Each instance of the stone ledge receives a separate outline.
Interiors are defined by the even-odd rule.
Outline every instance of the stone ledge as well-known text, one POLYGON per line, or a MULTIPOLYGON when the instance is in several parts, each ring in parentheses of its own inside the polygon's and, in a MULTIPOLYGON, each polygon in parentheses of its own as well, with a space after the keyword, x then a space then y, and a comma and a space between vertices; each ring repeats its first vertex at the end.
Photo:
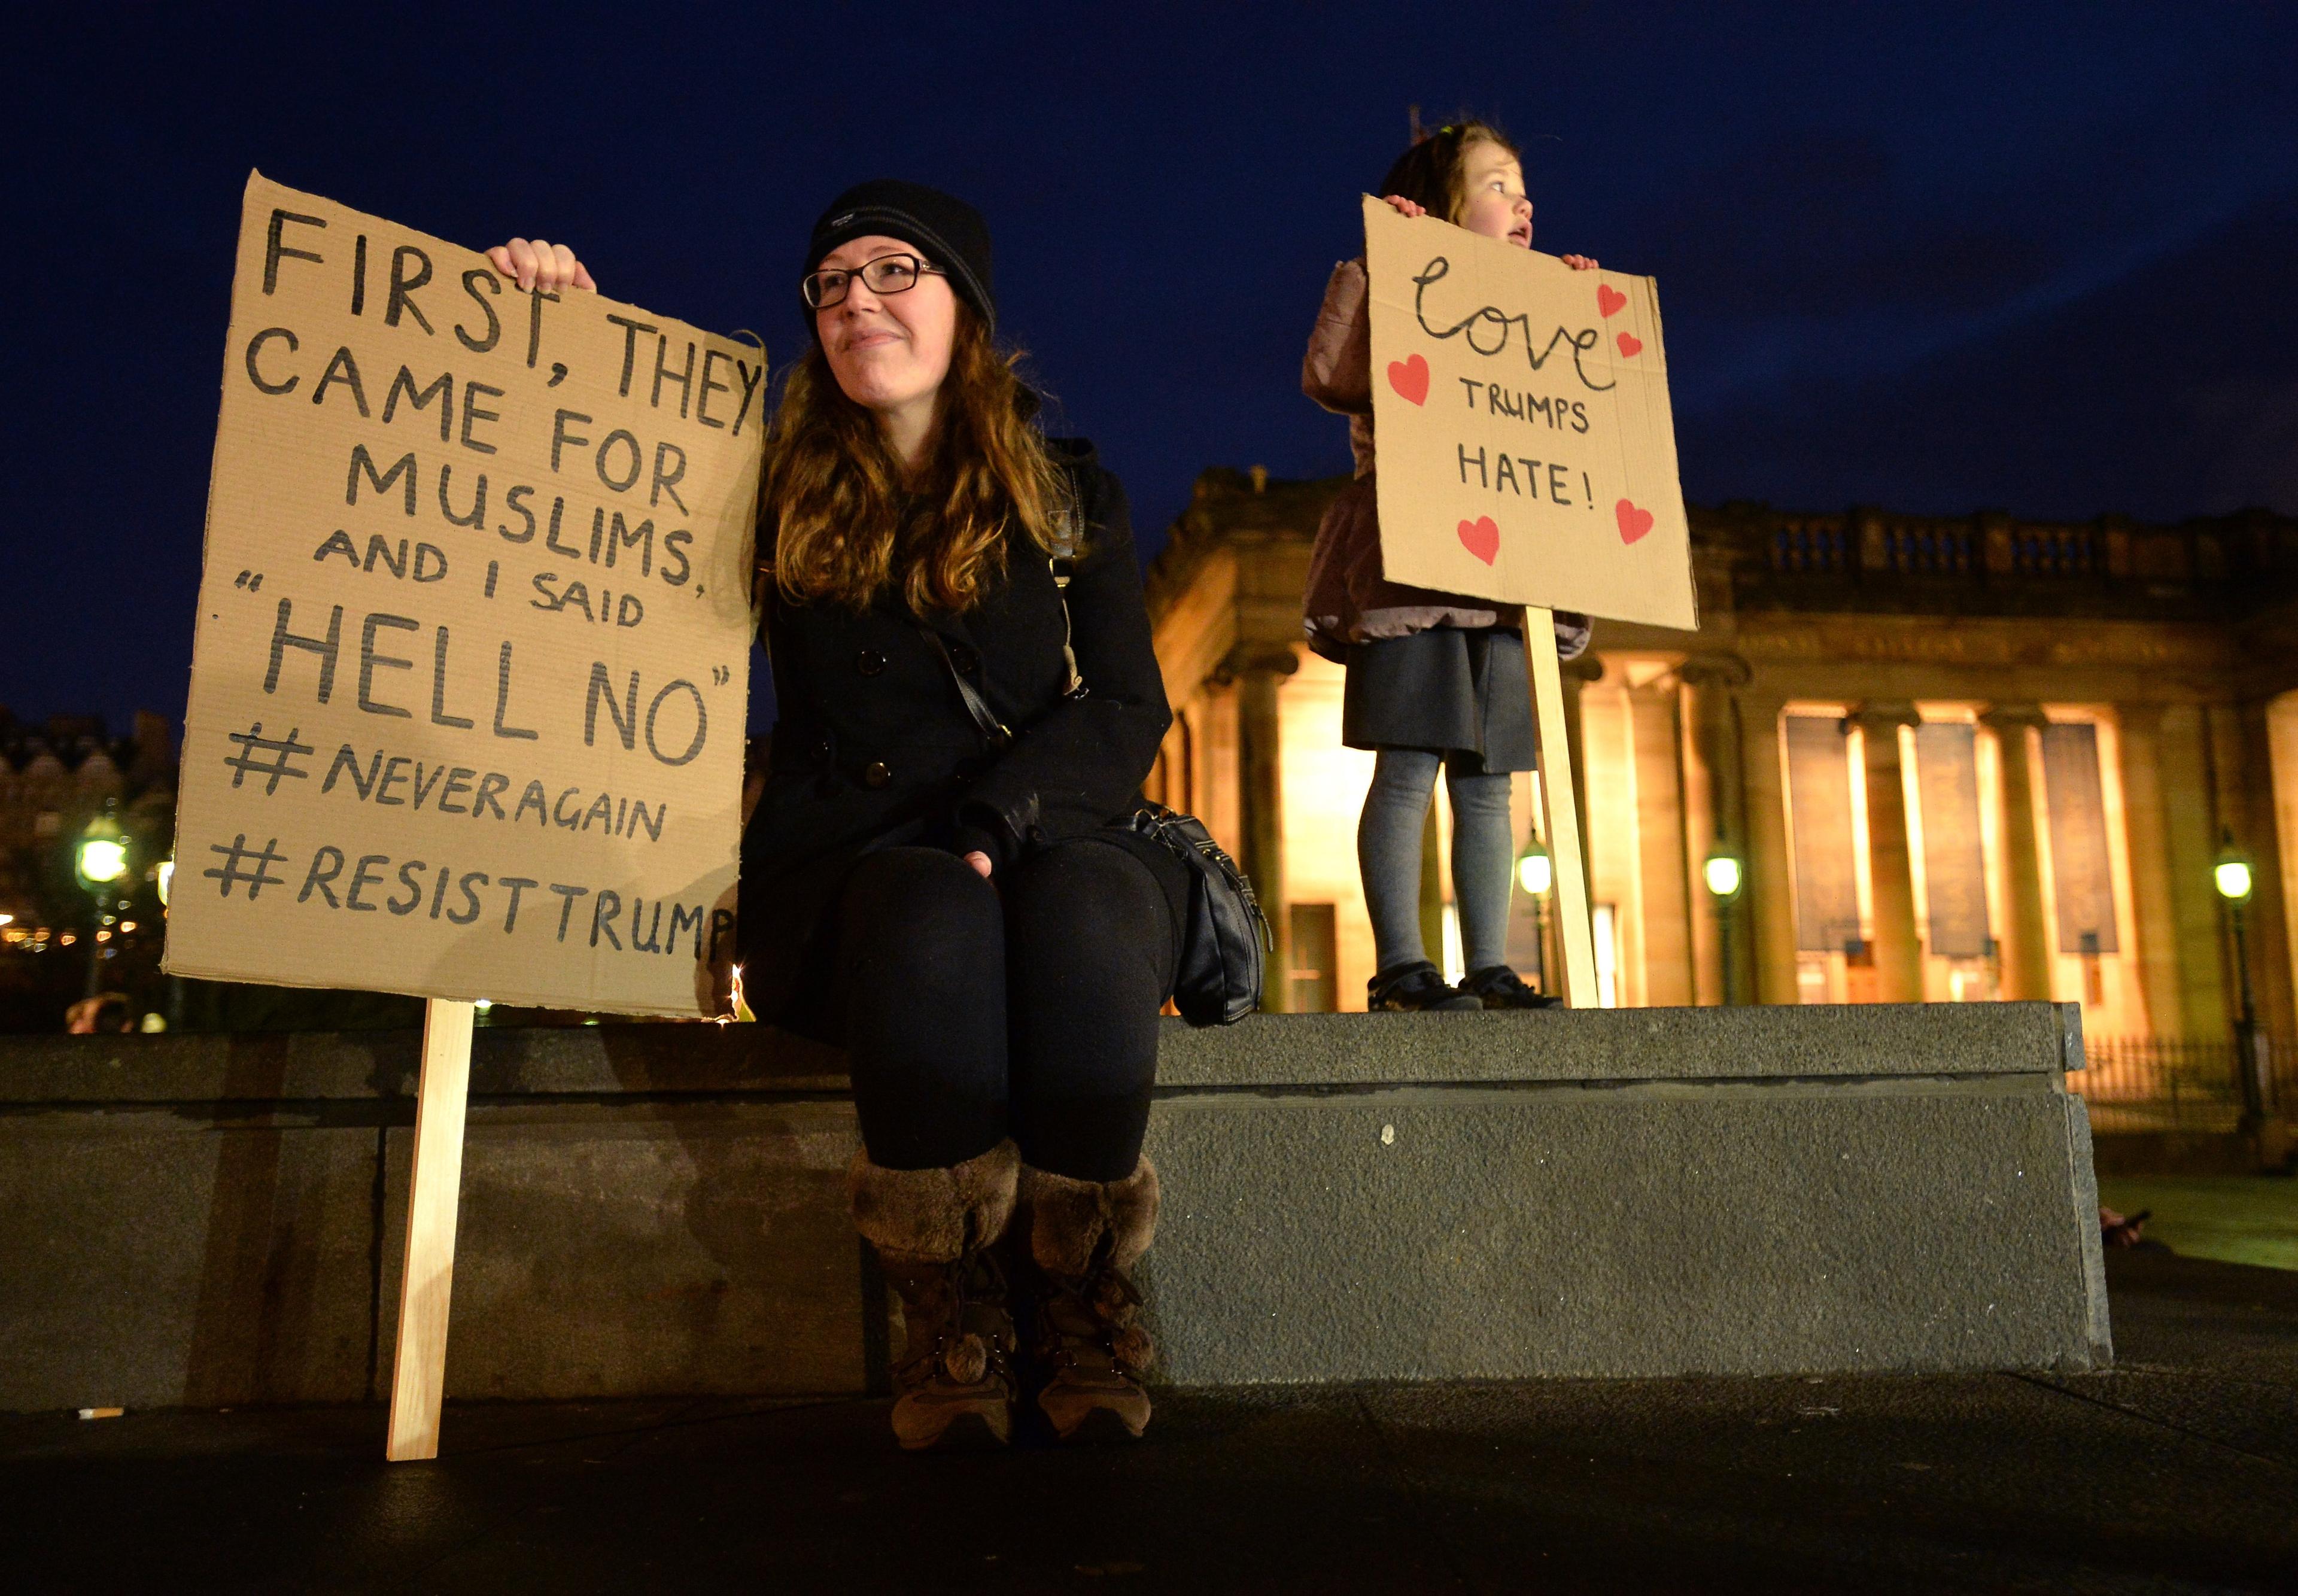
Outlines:
POLYGON ((1261 1016, 1230 1029, 1193 1031, 1174 1022, 1161 1052, 1159 1079, 1165 1086, 1302 1086, 1365 1082, 1470 1082, 1906 1076, 2059 1072, 2081 1067, 2079 1010, 2075 1005, 2003 1003, 1598 1010, 1423 1014, 1261 1016))
MULTIPOLYGON (((1169 1212, 1143 1278, 1172 1380, 1197 1384, 1602 1374, 2092 1367, 2109 1359, 2087 1119, 2060 1072, 2079 1045, 2071 1010, 2011 1005, 1260 1018, 1220 1032, 1170 1026, 1148 1146, 1164 1171, 1169 1212)), ((393 1320, 417 1034, 26 1039, 0 1047, 0 1408, 357 1401, 378 1395, 393 1320)), ((763 1028, 647 1024, 478 1034, 448 1378, 451 1394, 535 1398, 675 1393, 817 1394, 865 1387, 885 1320, 843 1211, 840 1171, 856 1140, 837 1054, 763 1028)))
MULTIPOLYGON (((2067 1004, 1986 1004, 1564 1011, 1407 1015, 1256 1015, 1236 1026, 1197 1030, 1169 1019, 1161 1039, 1159 1079, 1164 1088, 1348 1086, 1368 1084, 1741 1079, 2056 1073, 2082 1067, 2079 1008, 2067 1004)), ((412 1097, 419 1057, 418 1030, 335 1033, 11 1038, 0 1043, 0 1110, 59 1103, 266 1103, 412 1097)), ((481 1098, 526 1095, 766 1094, 845 1090, 841 1053, 767 1026, 621 1023, 564 1028, 482 1029, 474 1033, 472 1093, 481 1098)))

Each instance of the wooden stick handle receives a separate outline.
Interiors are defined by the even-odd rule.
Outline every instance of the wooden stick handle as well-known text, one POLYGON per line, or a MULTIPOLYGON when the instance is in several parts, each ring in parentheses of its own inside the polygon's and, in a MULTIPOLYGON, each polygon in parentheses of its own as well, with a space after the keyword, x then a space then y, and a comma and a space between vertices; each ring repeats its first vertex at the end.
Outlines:
POLYGON ((433 998, 426 1003, 391 1402, 387 1458, 394 1461, 433 1459, 437 1455, 475 1009, 470 1003, 433 998))
POLYGON ((1564 963, 1563 1000, 1570 1007, 1600 1006, 1591 924, 1568 737, 1562 695, 1560 662, 1555 641, 1552 610, 1541 607, 1525 607, 1523 636, 1539 745, 1540 781, 1564 963))

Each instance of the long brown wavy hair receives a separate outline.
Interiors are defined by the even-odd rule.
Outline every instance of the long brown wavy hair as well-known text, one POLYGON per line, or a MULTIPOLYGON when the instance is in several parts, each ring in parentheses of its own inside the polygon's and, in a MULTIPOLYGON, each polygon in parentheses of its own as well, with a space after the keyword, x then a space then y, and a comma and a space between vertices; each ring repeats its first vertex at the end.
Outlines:
POLYGON ((1491 143, 1520 160, 1521 152, 1497 127, 1483 120, 1468 119, 1436 129, 1418 139, 1394 163, 1377 194, 1382 196, 1397 195, 1418 203, 1432 215, 1458 224, 1467 198, 1465 187, 1465 154, 1475 144, 1491 143))
POLYGON ((1056 552, 1069 509, 1067 491, 1030 415, 1035 407, 1015 372, 1020 355, 1001 353, 971 305, 959 300, 949 372, 944 382, 931 458, 913 484, 882 440, 874 416, 842 393, 818 338, 789 376, 769 434, 758 547, 783 597, 794 602, 830 600, 860 610, 896 587, 914 613, 965 611, 1003 565, 1008 531, 1017 531, 1043 551, 1056 552))

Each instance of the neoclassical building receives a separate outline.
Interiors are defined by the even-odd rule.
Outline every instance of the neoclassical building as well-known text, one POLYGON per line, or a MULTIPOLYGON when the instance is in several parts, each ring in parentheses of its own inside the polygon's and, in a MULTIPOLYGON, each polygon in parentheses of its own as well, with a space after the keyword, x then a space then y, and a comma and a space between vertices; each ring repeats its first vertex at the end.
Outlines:
MULTIPOLYGON (((1812 516, 1738 503, 1690 512, 1702 627, 1694 634, 1599 621, 1590 654, 1566 668, 1566 692, 1605 1000, 1622 1005, 2049 997, 2082 1003, 2089 1038, 2225 1041, 2243 1004, 2232 912, 2213 887, 2214 865, 2238 854, 2254 866, 2241 931, 2259 1029, 2281 1037, 2296 1031, 2290 918, 2298 841, 2298 522, 2257 511, 2173 526, 1914 518, 1869 509, 1812 516), (1743 889, 1728 901, 1708 892, 1703 866, 1719 854, 1744 862, 1743 889)), ((1200 815, 1244 863, 1273 908, 1281 944, 1272 1007, 1360 1008, 1374 960, 1354 856, 1354 830, 1372 757, 1339 746, 1343 672, 1302 646, 1299 605, 1313 529, 1339 482, 1291 483, 1219 468, 1206 472, 1148 577, 1157 648, 1177 715, 1152 790, 1200 815)), ((1510 956, 1528 975, 1553 963, 1544 901, 1518 891, 1510 956)), ((1442 805, 1432 819, 1423 923, 1452 950, 1442 805)), ((1518 831, 1533 841, 1533 777, 1519 778, 1518 831)))

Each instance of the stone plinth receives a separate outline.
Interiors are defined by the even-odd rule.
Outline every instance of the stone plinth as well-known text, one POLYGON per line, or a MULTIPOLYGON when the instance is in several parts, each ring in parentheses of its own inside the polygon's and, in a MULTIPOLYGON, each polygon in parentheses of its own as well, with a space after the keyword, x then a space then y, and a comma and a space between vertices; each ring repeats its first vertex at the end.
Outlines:
MULTIPOLYGON (((1259 1016, 1227 1031, 1168 1030, 1150 1146, 1165 1176, 1166 1223, 1144 1274, 1168 1379, 1181 1383, 2096 1367, 2110 1358, 2087 1122, 2061 1071, 2081 1058, 2072 1008, 2018 1004, 1401 1016, 1259 1016)), ((383 1393, 393 1330, 417 1039, 411 1032, 230 1038, 16 1038, 0 1050, 0 1409, 358 1401, 383 1393)), ((573 1397, 673 1393, 832 1393, 870 1386, 883 1315, 843 1214, 840 1174, 856 1137, 838 1055, 756 1027, 634 1025, 477 1034, 447 1387, 457 1397, 573 1397)))

